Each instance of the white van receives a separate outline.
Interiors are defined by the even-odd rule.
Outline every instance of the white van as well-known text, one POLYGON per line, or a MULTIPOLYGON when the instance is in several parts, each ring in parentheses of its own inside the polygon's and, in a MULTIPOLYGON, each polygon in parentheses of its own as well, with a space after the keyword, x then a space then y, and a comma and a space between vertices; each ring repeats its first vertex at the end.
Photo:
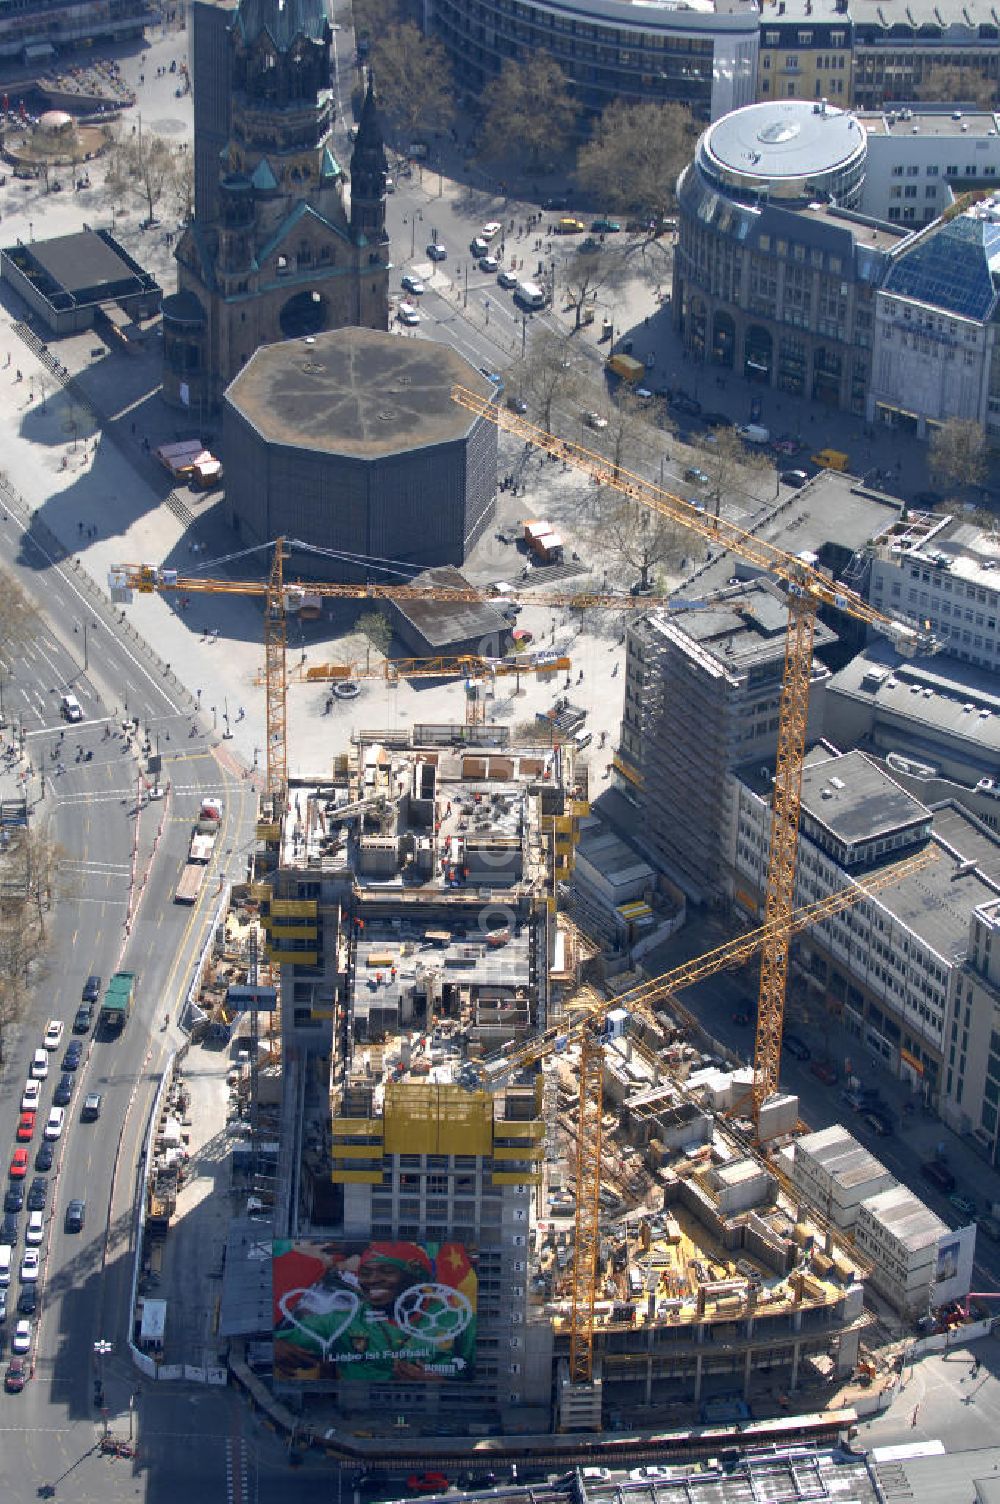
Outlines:
POLYGON ((10 1245, 2 1245, 0 1249, 0 1288, 10 1287, 11 1279, 11 1272, 13 1251, 10 1245))
POLYGON ((547 300, 545 293, 539 285, 530 281, 521 281, 514 293, 514 302, 523 308, 530 310, 538 310, 545 308, 547 300))

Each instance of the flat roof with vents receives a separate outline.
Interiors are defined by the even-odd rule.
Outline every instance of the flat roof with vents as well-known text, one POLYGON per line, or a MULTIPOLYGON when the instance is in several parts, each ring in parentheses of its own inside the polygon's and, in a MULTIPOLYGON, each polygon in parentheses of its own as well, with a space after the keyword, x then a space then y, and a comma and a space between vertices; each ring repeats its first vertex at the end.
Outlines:
POLYGON ((803 771, 802 790, 802 809, 848 846, 931 820, 930 810, 908 793, 869 758, 860 752, 850 752, 842 756, 809 762, 803 771))

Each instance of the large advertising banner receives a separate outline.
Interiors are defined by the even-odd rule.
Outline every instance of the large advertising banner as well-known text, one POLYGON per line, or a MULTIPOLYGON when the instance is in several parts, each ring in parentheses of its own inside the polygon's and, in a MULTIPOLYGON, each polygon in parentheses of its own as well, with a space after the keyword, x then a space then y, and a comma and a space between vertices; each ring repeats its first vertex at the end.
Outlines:
POLYGON ((406 1241, 280 1240, 273 1243, 274 1377, 303 1382, 345 1381, 371 1383, 455 1380, 469 1375, 474 1367, 477 1317, 477 1275, 465 1245, 453 1242, 420 1244, 406 1241))

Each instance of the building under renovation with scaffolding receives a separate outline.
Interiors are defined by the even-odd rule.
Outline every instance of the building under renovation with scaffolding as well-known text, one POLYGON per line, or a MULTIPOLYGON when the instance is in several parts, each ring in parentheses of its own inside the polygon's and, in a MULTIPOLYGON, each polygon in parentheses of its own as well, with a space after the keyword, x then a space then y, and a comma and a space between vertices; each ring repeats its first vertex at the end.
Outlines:
MULTIPOLYGON (((599 963, 555 903, 588 808, 586 778, 568 748, 490 748, 360 738, 327 778, 291 787, 286 801, 262 803, 248 907, 255 912, 280 1007, 280 1050, 273 1040, 258 1104, 274 1142, 274 1163, 260 1159, 253 1193, 271 1227, 274 1331, 242 1331, 268 1354, 274 1384, 287 1403, 369 1425, 391 1415, 429 1433, 601 1428, 617 1415, 661 1421, 676 1406, 687 1420, 851 1373, 868 1319, 862 1305, 867 1266, 725 1118, 745 1096, 750 1077, 704 1061, 670 1016, 601 1007, 599 1238, 587 1292, 591 1361, 583 1384, 570 1361, 580 1284, 577 1258, 582 1090, 580 1002, 598 995, 581 985, 599 963)), ((795 1102, 778 1098, 773 1133, 795 1128, 795 1102)))

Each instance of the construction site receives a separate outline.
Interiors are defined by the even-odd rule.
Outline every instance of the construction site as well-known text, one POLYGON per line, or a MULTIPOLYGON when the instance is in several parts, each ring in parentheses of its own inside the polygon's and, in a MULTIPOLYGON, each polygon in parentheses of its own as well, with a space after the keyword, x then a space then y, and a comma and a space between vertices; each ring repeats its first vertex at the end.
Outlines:
MULTIPOLYGON (((559 907, 589 805, 588 771, 570 731, 512 745, 507 727, 489 722, 486 696, 470 692, 465 723, 353 734, 349 748, 334 748, 328 776, 288 781, 285 595, 280 540, 267 582, 230 584, 146 567, 124 569, 121 582, 138 590, 229 590, 265 596, 266 776, 248 885, 232 897, 252 931, 241 973, 203 1010, 206 1027, 239 1031, 238 1074, 248 1082, 238 1111, 251 1139, 249 1199, 272 1239, 273 1329, 260 1330, 259 1303, 223 1300, 220 1331, 265 1356, 274 1390, 305 1417, 393 1418, 429 1434, 596 1433, 624 1414, 630 1424, 746 1419, 750 1408, 816 1407, 858 1368, 872 1264, 787 1175, 780 1153, 803 1131, 796 1098, 780 1091, 779 1068, 790 938, 934 859, 922 849, 803 909, 794 909, 794 878, 817 609, 842 612, 911 646, 919 635, 842 588, 805 557, 795 557, 460 388, 453 400, 767 571, 785 586, 757 601, 750 629, 774 642, 777 725, 768 880, 761 925, 649 984, 610 988, 598 949, 559 907), (753 1064, 706 1057, 696 1045, 697 1025, 675 995, 693 982, 759 959, 760 993, 753 1064)), ((432 600, 440 587, 317 584, 316 594, 432 600)), ((260 1232, 229 1247, 261 1280, 260 1232)), ((470 586, 448 594, 475 601, 489 594, 470 586)), ((529 671, 553 671, 543 656, 529 671)))

